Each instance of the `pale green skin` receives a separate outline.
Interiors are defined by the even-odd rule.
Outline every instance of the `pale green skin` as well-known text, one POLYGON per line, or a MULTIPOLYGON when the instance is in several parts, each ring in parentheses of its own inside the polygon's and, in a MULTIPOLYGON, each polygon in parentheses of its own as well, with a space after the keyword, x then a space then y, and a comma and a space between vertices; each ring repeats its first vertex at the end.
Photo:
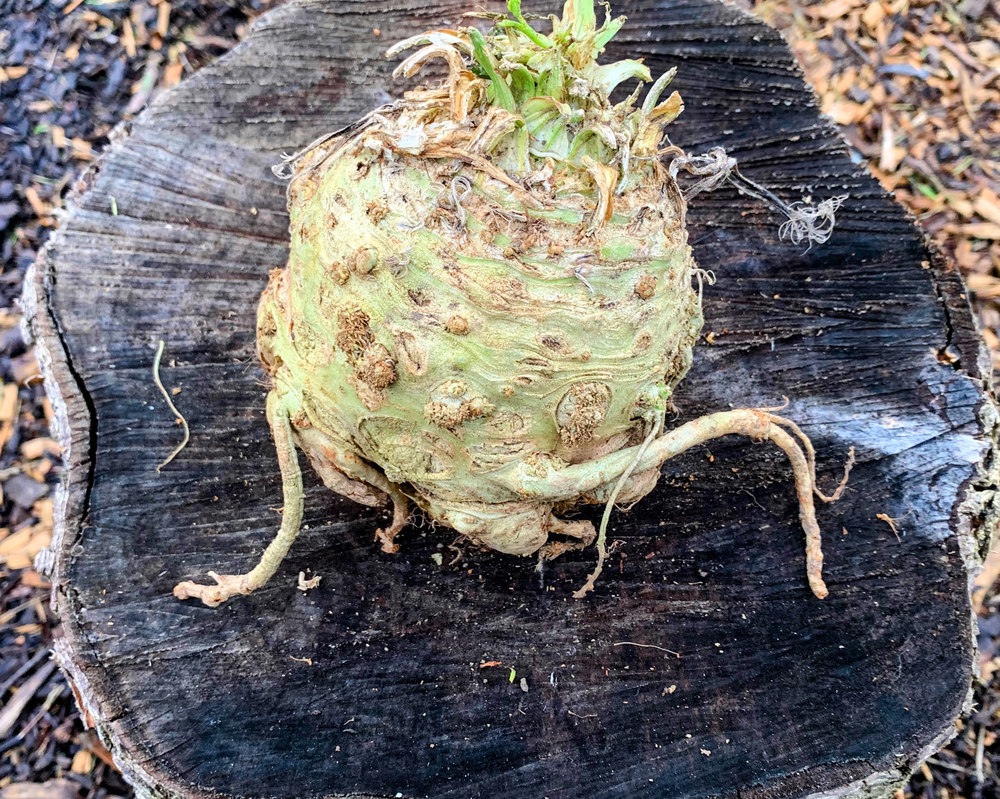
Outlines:
POLYGON ((663 421, 674 388, 687 372, 702 321, 700 295, 691 285, 697 272, 685 237, 684 200, 664 164, 664 129, 684 108, 677 92, 661 99, 673 72, 660 76, 638 106, 639 93, 612 104, 612 89, 628 79, 652 80, 642 62, 629 60, 600 65, 596 60, 625 18, 597 20, 593 0, 567 0, 548 37, 529 27, 516 0, 508 0, 509 13, 486 38, 473 28, 433 31, 399 42, 390 53, 419 47, 396 71, 410 77, 429 59, 445 59, 450 74, 440 87, 417 90, 292 157, 293 180, 289 190, 291 241, 288 269, 273 271, 258 312, 258 348, 273 385, 266 404, 281 473, 284 504, 280 530, 255 567, 243 574, 209 574, 216 585, 180 582, 173 594, 215 606, 235 595, 252 593, 272 576, 300 530, 304 496, 296 449, 302 450, 330 489, 366 505, 393 504, 393 522, 375 535, 391 553, 414 500, 431 519, 499 552, 547 557, 596 541, 597 566, 574 597, 587 595, 601 572, 611 507, 643 498, 656 484, 662 462, 707 441, 734 433, 775 443, 790 458, 806 540, 807 577, 816 597, 826 596, 813 495, 832 502, 816 488, 813 446, 794 424, 765 410, 741 409, 711 414, 664 432, 663 421), (588 521, 565 521, 556 516, 588 502, 606 504, 599 534, 588 521))
MULTIPOLYGON (((260 305, 258 327, 261 358, 273 374, 275 391, 291 417, 296 444, 316 461, 322 461, 363 482, 355 457, 373 465, 436 520, 498 551, 523 555, 538 551, 553 530, 591 540, 593 529, 567 528, 551 515, 556 503, 517 484, 516 471, 544 460, 552 467, 591 460, 642 440, 651 410, 665 399, 687 371, 702 322, 699 296, 691 286, 694 267, 683 226, 683 202, 671 180, 617 197, 611 222, 586 236, 593 203, 576 195, 560 199, 555 207, 534 213, 515 201, 503 185, 470 169, 444 169, 442 180, 404 159, 388 163, 363 147, 361 136, 338 155, 297 178, 290 192, 292 243, 287 271, 274 273, 260 305), (396 380, 380 391, 363 383, 338 338, 340 318, 361 311, 369 318, 370 348, 391 360, 396 380), (598 425, 567 433, 567 391, 579 386, 608 404, 598 425), (456 227, 451 185, 456 175, 466 174, 474 190, 464 197, 465 233, 444 235, 441 227, 456 227), (474 417, 456 424, 437 418, 428 403, 462 403, 475 403, 474 417), (528 224, 488 214, 505 208, 545 222, 528 224), (449 332, 449 319, 465 319, 469 330, 449 332), (533 244, 524 240, 529 226, 542 240, 533 244), (448 211, 415 230, 444 204, 448 211)), ((656 469, 634 475, 617 499, 627 503, 643 496, 656 484, 656 469)), ((582 502, 605 502, 611 487, 606 484, 579 497, 582 502)), ((342 491, 337 476, 326 483, 342 491)))

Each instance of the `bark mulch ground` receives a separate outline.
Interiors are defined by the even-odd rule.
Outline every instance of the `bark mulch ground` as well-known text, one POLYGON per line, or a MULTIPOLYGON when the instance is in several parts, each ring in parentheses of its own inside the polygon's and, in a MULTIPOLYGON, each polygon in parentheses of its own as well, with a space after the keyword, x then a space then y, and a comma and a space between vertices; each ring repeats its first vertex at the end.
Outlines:
MULTIPOLYGON (((223 53, 245 34, 249 21, 281 0, 0 0, 0 490, 0 799, 99 799, 132 796, 96 736, 84 730, 65 680, 48 659, 48 647, 57 631, 47 605, 47 587, 31 566, 34 555, 50 541, 52 521, 51 487, 60 479, 59 449, 47 435, 49 412, 33 355, 20 336, 17 300, 25 271, 57 222, 66 191, 106 143, 113 126, 136 115, 154 97, 223 53)), ((965 276, 997 369, 1000 365, 1000 9, 994 0, 949 2, 836 0, 738 0, 785 33, 816 88, 823 108, 839 125, 854 152, 917 218, 932 240, 956 262, 965 276)), ((1000 796, 1000 597, 990 590, 1000 572, 1000 553, 987 562, 974 599, 980 615, 981 675, 972 712, 958 723, 954 742, 920 768, 901 796, 941 799, 1000 796)))

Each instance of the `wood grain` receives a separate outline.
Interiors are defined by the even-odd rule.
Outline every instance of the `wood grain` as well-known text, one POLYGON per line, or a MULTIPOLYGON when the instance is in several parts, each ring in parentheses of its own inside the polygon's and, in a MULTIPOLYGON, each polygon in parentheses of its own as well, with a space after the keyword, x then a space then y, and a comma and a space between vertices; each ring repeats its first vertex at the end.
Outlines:
POLYGON ((669 461, 657 492, 612 523, 616 548, 595 594, 580 602, 569 597, 592 567, 592 552, 565 556, 538 575, 530 561, 453 546, 450 532, 410 527, 398 556, 383 555, 371 539, 383 516, 331 494, 307 473, 307 528, 269 587, 216 611, 174 601, 169 588, 210 568, 251 565, 279 523, 280 482, 263 411, 264 387, 254 352, 254 308, 270 270, 284 265, 287 244, 284 186, 269 171, 280 155, 350 121, 400 90, 380 52, 392 41, 427 28, 459 24, 462 2, 296 1, 264 17, 244 44, 155 103, 109 149, 76 195, 70 214, 39 262, 27 301, 71 462, 51 562, 64 634, 56 650, 89 714, 129 778, 150 795, 177 797, 762 797, 882 795, 946 737, 969 692, 973 643, 967 587, 970 565, 995 516, 994 419, 979 344, 957 274, 930 251, 911 221, 854 162, 825 120, 779 35, 736 10, 709 0, 637 0, 615 6, 631 18, 608 56, 644 55, 654 75, 675 64, 686 107, 670 138, 693 152, 724 144, 745 173, 787 200, 849 194, 832 241, 808 251, 777 241, 778 217, 731 189, 699 195, 689 211, 690 235, 698 261, 718 279, 705 293, 707 341, 677 396, 680 421, 717 409, 781 403, 817 443, 823 479, 832 485, 851 444, 860 458, 844 500, 821 510, 831 597, 818 602, 806 588, 790 476, 778 452, 733 440, 669 461), (162 378, 191 426, 192 442, 162 473, 155 469, 181 436, 151 377, 154 348, 166 341, 162 378), (299 570, 324 575, 318 590, 295 590, 299 570), (899 538, 876 515, 898 519, 899 538))

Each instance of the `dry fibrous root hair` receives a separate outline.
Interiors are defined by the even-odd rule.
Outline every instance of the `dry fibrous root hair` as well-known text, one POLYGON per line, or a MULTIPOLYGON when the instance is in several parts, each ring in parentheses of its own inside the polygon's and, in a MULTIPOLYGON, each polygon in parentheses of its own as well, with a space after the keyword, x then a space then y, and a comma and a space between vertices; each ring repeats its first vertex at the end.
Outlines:
MULTIPOLYGON (((302 450, 327 487, 361 504, 392 507, 392 522, 375 537, 391 553, 414 504, 433 522, 497 552, 547 559, 597 543, 598 565, 576 596, 592 591, 604 561, 611 508, 637 502, 656 486, 662 462, 706 441, 735 434, 776 444, 790 459, 806 542, 807 577, 815 596, 826 596, 815 499, 833 501, 817 489, 813 445, 795 424, 765 409, 730 410, 664 430, 674 390, 690 367, 694 345, 702 327, 701 284, 706 273, 695 264, 687 240, 685 199, 676 179, 679 169, 718 184, 709 162, 688 159, 665 141, 665 129, 684 107, 678 92, 666 93, 673 70, 655 80, 637 59, 599 65, 598 58, 625 18, 598 20, 592 0, 569 0, 546 34, 529 25, 515 0, 486 35, 474 27, 430 31, 394 45, 389 54, 413 50, 396 71, 409 78, 430 60, 443 60, 449 74, 440 86, 420 87, 288 158, 277 171, 288 178, 291 245, 287 269, 273 271, 257 312, 258 353, 272 383, 266 411, 276 445, 285 501, 281 528, 257 565, 246 574, 210 575, 216 584, 180 583, 174 594, 213 606, 261 587, 272 576, 299 532, 303 501, 297 450, 302 450), (606 506, 601 525, 564 517, 587 503, 606 506), (620 103, 608 99, 615 87, 634 78, 641 85, 620 103)), ((829 232, 820 209, 788 234, 813 243, 829 232)))

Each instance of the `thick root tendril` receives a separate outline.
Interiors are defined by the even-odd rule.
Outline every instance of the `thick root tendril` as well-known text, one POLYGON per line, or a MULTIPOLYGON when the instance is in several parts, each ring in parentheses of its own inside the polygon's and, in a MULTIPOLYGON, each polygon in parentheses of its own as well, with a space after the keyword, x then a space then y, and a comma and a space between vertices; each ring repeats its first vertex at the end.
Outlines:
MULTIPOLYGON (((213 571, 207 573, 216 585, 205 585, 187 581, 177 584, 173 590, 174 596, 181 600, 193 598, 199 599, 208 607, 216 607, 234 596, 248 595, 264 585, 274 574, 300 531, 303 513, 303 485, 290 420, 292 413, 275 390, 268 395, 266 411, 267 417, 274 438, 281 475, 284 501, 282 523, 276 536, 266 549, 257 565, 247 573, 234 575, 220 575, 213 571)), ((394 537, 407 525, 410 504, 404 494, 375 470, 368 467, 358 475, 388 494, 393 503, 393 518, 388 528, 376 530, 375 539, 380 542, 383 551, 392 554, 399 551, 394 537)), ((363 469, 358 465, 353 463, 354 469, 363 469)))
POLYGON ((204 585, 189 581, 181 582, 174 587, 173 594, 177 599, 184 600, 194 598, 199 599, 207 606, 213 608, 235 596, 250 594, 257 586, 250 586, 249 574, 231 575, 220 575, 213 571, 209 571, 208 576, 215 581, 216 585, 204 585))
POLYGON ((591 522, 586 520, 570 521, 561 520, 553 515, 550 521, 549 532, 564 537, 564 540, 549 540, 538 552, 539 562, 552 560, 568 552, 584 549, 594 542, 597 532, 591 522))
MULTIPOLYGON (((854 449, 850 449, 843 478, 834 493, 828 496, 817 487, 815 451, 811 441, 795 423, 764 410, 742 409, 703 416, 639 446, 623 477, 631 471, 656 467, 695 446, 726 435, 741 434, 755 441, 771 441, 785 453, 791 464, 799 507, 799 518, 806 537, 806 573, 809 586, 816 597, 822 599, 828 596, 829 591, 822 578, 823 557, 819 525, 816 519, 814 497, 828 503, 838 500, 843 493, 854 458, 854 449)), ((613 496, 605 513, 597 543, 598 563, 586 582, 573 596, 579 599, 592 591, 601 572, 606 555, 605 536, 613 496)))
POLYGON ((375 540, 381 544, 382 551, 388 554, 397 554, 400 546, 395 542, 395 538, 407 523, 409 515, 409 504, 403 493, 390 485, 389 495, 393 503, 393 518, 390 526, 384 529, 377 529, 375 533, 375 540))
POLYGON ((177 599, 199 598, 208 607, 215 607, 234 596, 249 594, 264 585, 276 571, 298 534, 301 526, 303 511, 303 489, 301 473, 292 436, 289 411, 276 391, 272 391, 267 396, 266 413, 275 443, 282 482, 284 501, 282 522, 277 535, 267 547, 257 565, 247 573, 236 575, 219 575, 214 572, 207 573, 217 584, 213 586, 201 585, 188 580, 179 584, 172 590, 177 599))

